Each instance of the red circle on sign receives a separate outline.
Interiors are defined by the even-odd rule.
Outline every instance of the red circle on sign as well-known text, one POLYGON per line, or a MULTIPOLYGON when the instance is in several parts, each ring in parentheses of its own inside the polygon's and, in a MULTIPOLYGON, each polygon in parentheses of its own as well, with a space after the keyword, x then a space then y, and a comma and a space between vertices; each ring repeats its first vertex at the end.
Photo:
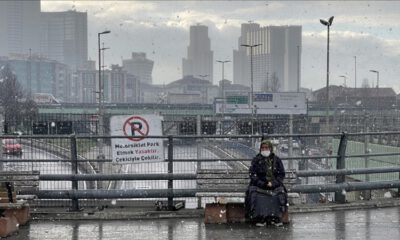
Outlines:
POLYGON ((138 116, 134 116, 129 118, 125 121, 125 122, 123 126, 123 132, 125 136, 127 136, 129 140, 134 141, 140 141, 142 140, 148 135, 149 131, 149 127, 148 122, 143 118, 138 116), (136 137, 132 137, 136 132, 142 136, 136 137), (144 131, 142 131, 142 129, 143 125, 141 123, 145 124, 144 125, 144 131), (128 130, 133 134, 129 135, 128 134, 128 130), (137 122, 133 122, 133 120, 138 120, 137 122), (138 124, 140 127, 135 126, 138 124))

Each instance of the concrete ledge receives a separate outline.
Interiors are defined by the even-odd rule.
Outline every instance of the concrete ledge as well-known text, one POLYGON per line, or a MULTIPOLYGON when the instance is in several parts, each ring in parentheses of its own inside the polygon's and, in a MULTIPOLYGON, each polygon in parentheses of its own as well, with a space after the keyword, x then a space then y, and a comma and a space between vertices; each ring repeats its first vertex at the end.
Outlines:
POLYGON ((6 209, 3 213, 4 216, 7 217, 11 217, 11 216, 15 217, 19 225, 24 225, 29 221, 30 217, 30 210, 28 206, 24 206, 24 207, 16 209, 6 209))
POLYGON ((11 216, 7 217, 0 217, 0 237, 6 237, 11 235, 17 231, 19 226, 17 219, 16 220, 15 216, 11 216))
MULTIPOLYGON (((64 208, 37 208, 31 211, 31 218, 34 220, 112 220, 145 219, 181 218, 200 218, 204 217, 204 209, 182 209, 175 211, 156 211, 154 207, 144 207, 140 208, 130 207, 126 208, 107 208, 103 210, 93 209, 85 209, 79 212, 69 212, 64 208)), ((384 199, 365 201, 360 201, 342 204, 330 203, 307 204, 291 205, 289 207, 289 215, 297 213, 308 212, 318 212, 342 210, 349 210, 373 208, 378 208, 400 206, 400 198, 392 198, 390 199, 384 199)))

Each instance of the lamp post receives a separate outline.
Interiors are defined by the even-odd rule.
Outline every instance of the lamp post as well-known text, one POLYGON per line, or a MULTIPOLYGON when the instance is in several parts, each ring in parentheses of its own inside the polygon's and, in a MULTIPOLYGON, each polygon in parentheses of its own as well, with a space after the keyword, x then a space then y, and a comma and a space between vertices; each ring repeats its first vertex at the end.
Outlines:
MULTIPOLYGON (((98 140, 98 144, 99 152, 98 159, 105 159, 105 157, 103 153, 103 139, 101 138, 104 134, 104 123, 103 102, 103 88, 104 88, 101 77, 101 71, 102 67, 101 62, 101 53, 102 49, 100 46, 100 41, 101 35, 105 34, 109 34, 111 31, 107 30, 102 32, 98 33, 98 57, 99 67, 98 71, 99 83, 99 109, 98 113, 99 121, 99 129, 98 134, 100 137, 98 140)), ((101 162, 97 165, 99 165, 99 170, 102 174, 103 170, 103 163, 101 162)), ((98 182, 98 188, 103 188, 103 186, 102 182, 98 182)))
POLYGON ((100 49, 102 53, 102 63, 101 70, 102 68, 101 75, 102 83, 101 88, 102 100, 102 104, 103 104, 105 96, 104 95, 104 80, 105 66, 106 68, 105 63, 105 56, 104 58, 105 50, 111 49, 108 47, 104 47, 104 41, 102 44, 102 48, 100 49))
MULTIPOLYGON (((375 70, 370 70, 370 72, 376 73, 377 77, 376 84, 376 94, 377 100, 376 98, 377 107, 376 105, 377 111, 379 110, 381 113, 381 112, 379 108, 380 108, 380 103, 379 88, 379 71, 375 70)), ((381 118, 380 120, 382 120, 381 118)))
POLYGON ((104 75, 104 70, 106 66, 103 64, 105 64, 104 55, 105 50, 111 49, 108 47, 104 47, 104 41, 102 44, 102 48, 100 49, 102 52, 102 67, 101 65, 102 69, 103 73, 102 74, 102 78, 104 75))
POLYGON ((199 75, 197 76, 201 77, 202 80, 206 80, 204 79, 209 76, 208 74, 206 75, 199 75))
POLYGON ((329 132, 329 104, 330 106, 329 99, 329 50, 330 32, 330 26, 331 26, 333 22, 334 16, 331 16, 328 21, 321 19, 320 18, 320 23, 326 26, 327 26, 327 66, 326 85, 326 118, 327 132, 329 132))
POLYGON ((354 56, 354 70, 355 68, 354 75, 354 82, 355 80, 354 85, 355 83, 354 88, 358 87, 357 86, 357 58, 358 57, 354 56))
POLYGON ((346 82, 347 78, 347 76, 343 75, 338 76, 341 77, 344 79, 343 86, 346 87, 347 86, 346 82))
POLYGON ((254 143, 253 145, 254 139, 253 137, 254 133, 254 125, 253 116, 254 114, 253 99, 254 88, 253 83, 253 48, 254 48, 263 44, 251 44, 253 45, 245 44, 241 44, 241 46, 248 48, 250 48, 250 66, 251 88, 251 92, 249 102, 249 108, 251 108, 251 127, 252 143, 252 147, 254 147, 254 143))
POLYGON ((222 97, 223 101, 222 112, 222 118, 220 128, 220 134, 223 135, 223 123, 224 119, 225 103, 224 83, 224 64, 232 61, 228 60, 216 60, 216 62, 221 63, 222 67, 222 72, 221 89, 222 97))
POLYGON ((231 62, 230 60, 226 60, 222 61, 223 60, 218 60, 215 62, 221 63, 222 67, 222 80, 221 85, 222 83, 221 87, 222 91, 222 98, 224 98, 224 64, 227 63, 231 62))
MULTIPOLYGON (((300 92, 300 47, 298 44, 297 49, 297 92, 300 92)), ((291 160, 290 162, 292 162, 291 160)))
MULTIPOLYGON (((99 33, 98 34, 98 57, 99 67, 98 71, 99 79, 99 120, 99 135, 103 135, 104 134, 103 127, 104 129, 103 123, 104 125, 103 112, 103 85, 101 77, 101 71, 102 67, 101 62, 101 53, 102 49, 100 46, 100 41, 101 35, 106 34, 108 34, 112 31, 107 30, 99 33)), ((101 152, 103 151, 101 150, 100 150, 101 152)))
POLYGON ((378 90, 379 88, 379 71, 375 70, 370 70, 370 72, 373 72, 377 74, 376 87, 378 90))
MULTIPOLYGON (((203 97, 204 103, 207 103, 208 101, 208 90, 206 86, 205 92, 203 97)), ((204 75, 197 75, 203 79, 201 80, 206 80, 204 79, 210 75, 206 74, 204 75)))

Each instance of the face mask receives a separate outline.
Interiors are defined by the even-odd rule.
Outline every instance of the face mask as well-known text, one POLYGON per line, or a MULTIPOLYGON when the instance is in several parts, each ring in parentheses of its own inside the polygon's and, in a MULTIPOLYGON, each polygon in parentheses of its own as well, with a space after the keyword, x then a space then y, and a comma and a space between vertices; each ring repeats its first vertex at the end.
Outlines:
POLYGON ((271 152, 268 150, 264 150, 266 151, 261 151, 261 155, 265 157, 268 157, 269 156, 271 152))

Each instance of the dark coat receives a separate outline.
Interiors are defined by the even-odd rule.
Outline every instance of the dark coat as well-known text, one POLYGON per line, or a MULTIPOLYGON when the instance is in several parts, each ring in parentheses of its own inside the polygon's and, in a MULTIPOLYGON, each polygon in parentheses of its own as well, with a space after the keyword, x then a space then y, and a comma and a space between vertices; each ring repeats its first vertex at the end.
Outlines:
MULTIPOLYGON (((267 189, 266 171, 265 162, 267 158, 262 156, 259 152, 253 159, 251 165, 249 169, 250 179, 250 186, 256 186, 260 188, 267 189)), ((273 171, 274 179, 272 182, 272 190, 278 187, 283 186, 283 182, 285 175, 285 170, 282 162, 280 158, 273 153, 269 156, 273 159, 273 171)))

